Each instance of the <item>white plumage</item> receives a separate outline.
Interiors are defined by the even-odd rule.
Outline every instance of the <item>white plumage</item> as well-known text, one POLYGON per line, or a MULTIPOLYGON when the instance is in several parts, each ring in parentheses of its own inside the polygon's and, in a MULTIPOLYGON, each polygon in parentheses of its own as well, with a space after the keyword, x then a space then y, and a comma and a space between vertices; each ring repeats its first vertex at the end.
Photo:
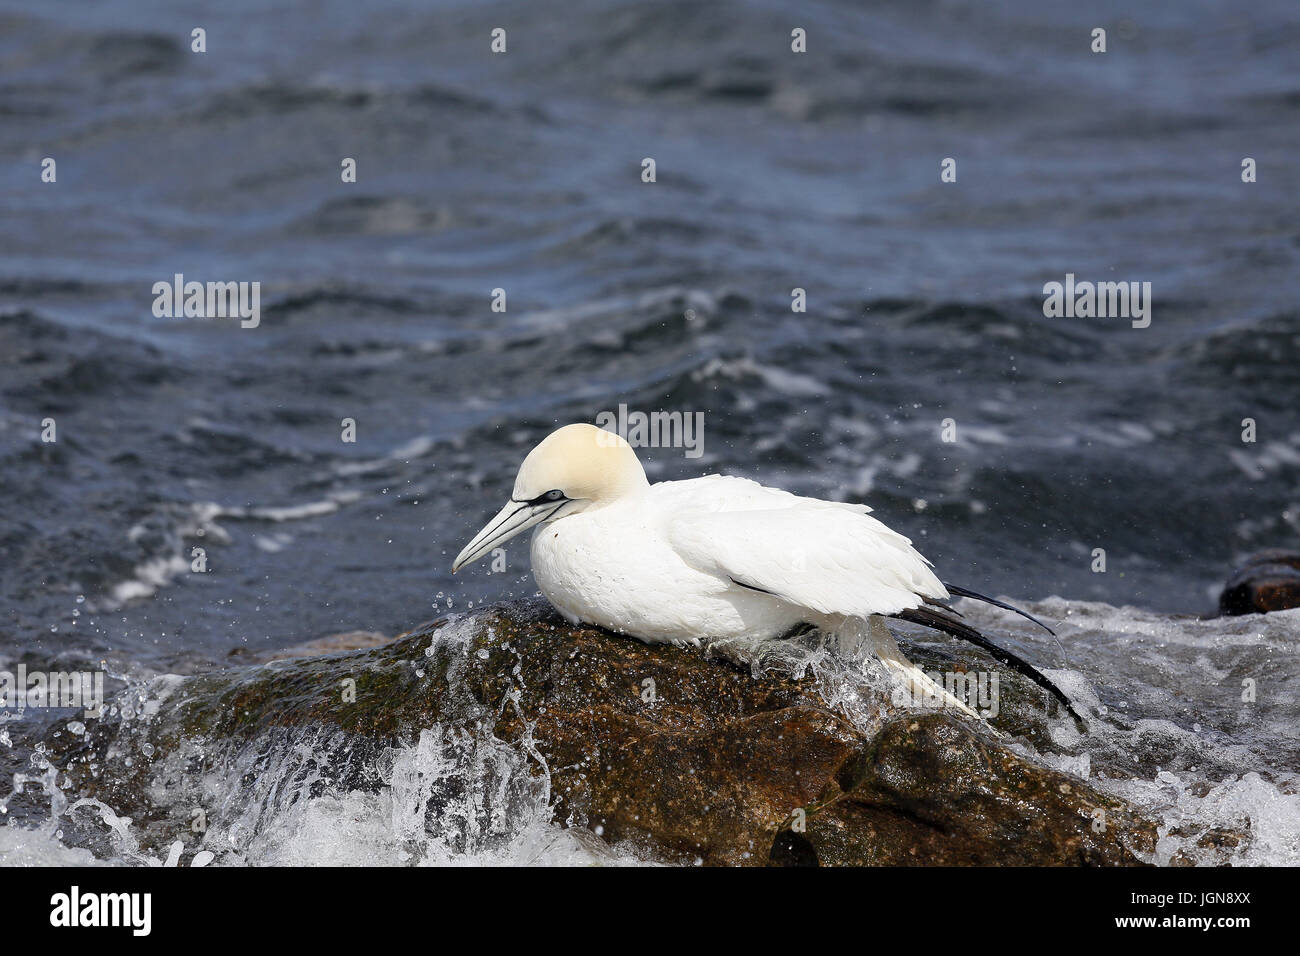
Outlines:
POLYGON ((698 643, 700 639, 777 638, 803 622, 829 630, 843 618, 896 613, 922 604, 920 595, 945 599, 948 593, 909 541, 869 515, 866 507, 800 497, 741 478, 712 476, 650 485, 603 508, 577 514, 537 529, 531 548, 533 573, 543 594, 570 621, 592 623, 651 642, 698 643))
POLYGON ((533 574, 542 593, 569 622, 592 624, 654 644, 700 645, 702 641, 780 637, 805 624, 840 636, 841 643, 864 644, 917 693, 939 697, 967 713, 973 713, 904 658, 882 618, 949 595, 909 540, 870 516, 868 506, 806 498, 736 477, 713 476, 651 485, 633 450, 619 436, 580 423, 554 431, 523 459, 510 501, 455 558, 453 572, 531 527, 533 574))
POLYGON ((949 592, 909 541, 870 515, 868 506, 801 497, 745 479, 719 476, 650 484, 633 450, 617 435, 579 423, 554 431, 524 458, 509 502, 456 557, 453 572, 529 528, 535 528, 531 548, 532 571, 544 596, 570 622, 593 624, 652 643, 699 645, 703 641, 778 638, 805 624, 838 637, 841 645, 866 646, 915 692, 972 712, 905 659, 882 618, 898 615, 972 640, 1069 703, 1059 689, 1028 664, 987 641, 981 634, 926 605, 949 598, 949 592))

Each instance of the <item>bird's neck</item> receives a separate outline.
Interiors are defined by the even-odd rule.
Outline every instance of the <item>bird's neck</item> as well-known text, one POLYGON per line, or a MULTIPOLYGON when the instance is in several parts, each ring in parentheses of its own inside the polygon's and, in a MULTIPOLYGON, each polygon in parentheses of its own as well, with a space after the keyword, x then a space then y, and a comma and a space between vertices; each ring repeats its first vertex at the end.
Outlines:
POLYGON ((607 493, 602 495, 593 501, 594 507, 604 507, 617 504, 624 504, 638 499, 649 491, 650 485, 643 472, 635 476, 631 476, 609 489, 607 493))

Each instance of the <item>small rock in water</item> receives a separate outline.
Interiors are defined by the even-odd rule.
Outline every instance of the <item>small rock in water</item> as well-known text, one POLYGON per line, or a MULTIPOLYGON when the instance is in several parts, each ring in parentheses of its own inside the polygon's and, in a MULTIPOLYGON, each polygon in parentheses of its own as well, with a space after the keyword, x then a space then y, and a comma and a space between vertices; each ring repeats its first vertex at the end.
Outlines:
POLYGON ((1223 615, 1240 615, 1254 613, 1264 613, 1300 607, 1300 553, 1271 548, 1251 556, 1242 567, 1235 572, 1226 584, 1219 598, 1219 612, 1223 615))

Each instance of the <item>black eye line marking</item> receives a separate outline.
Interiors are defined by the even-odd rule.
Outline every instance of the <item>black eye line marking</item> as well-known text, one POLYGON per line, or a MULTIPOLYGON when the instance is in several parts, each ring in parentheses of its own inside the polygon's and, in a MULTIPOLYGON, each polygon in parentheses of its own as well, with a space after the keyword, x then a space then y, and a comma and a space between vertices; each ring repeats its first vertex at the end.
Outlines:
POLYGON ((534 507, 551 504, 557 502, 566 502, 570 500, 563 492, 558 489, 554 489, 529 500, 523 500, 511 498, 510 500, 517 503, 529 505, 534 507))

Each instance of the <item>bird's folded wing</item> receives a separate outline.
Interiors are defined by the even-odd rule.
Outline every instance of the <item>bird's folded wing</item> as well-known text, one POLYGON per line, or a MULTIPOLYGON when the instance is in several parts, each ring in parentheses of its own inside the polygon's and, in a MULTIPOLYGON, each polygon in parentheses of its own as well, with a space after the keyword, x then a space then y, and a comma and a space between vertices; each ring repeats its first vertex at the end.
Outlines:
POLYGON ((673 518, 668 529, 669 540, 681 559, 694 568, 779 597, 821 613, 853 615, 892 614, 921 605, 921 597, 944 598, 947 593, 922 556, 911 547, 910 541, 858 508, 832 503, 802 504, 809 499, 797 499, 801 504, 787 508, 737 511, 685 512, 673 518))

